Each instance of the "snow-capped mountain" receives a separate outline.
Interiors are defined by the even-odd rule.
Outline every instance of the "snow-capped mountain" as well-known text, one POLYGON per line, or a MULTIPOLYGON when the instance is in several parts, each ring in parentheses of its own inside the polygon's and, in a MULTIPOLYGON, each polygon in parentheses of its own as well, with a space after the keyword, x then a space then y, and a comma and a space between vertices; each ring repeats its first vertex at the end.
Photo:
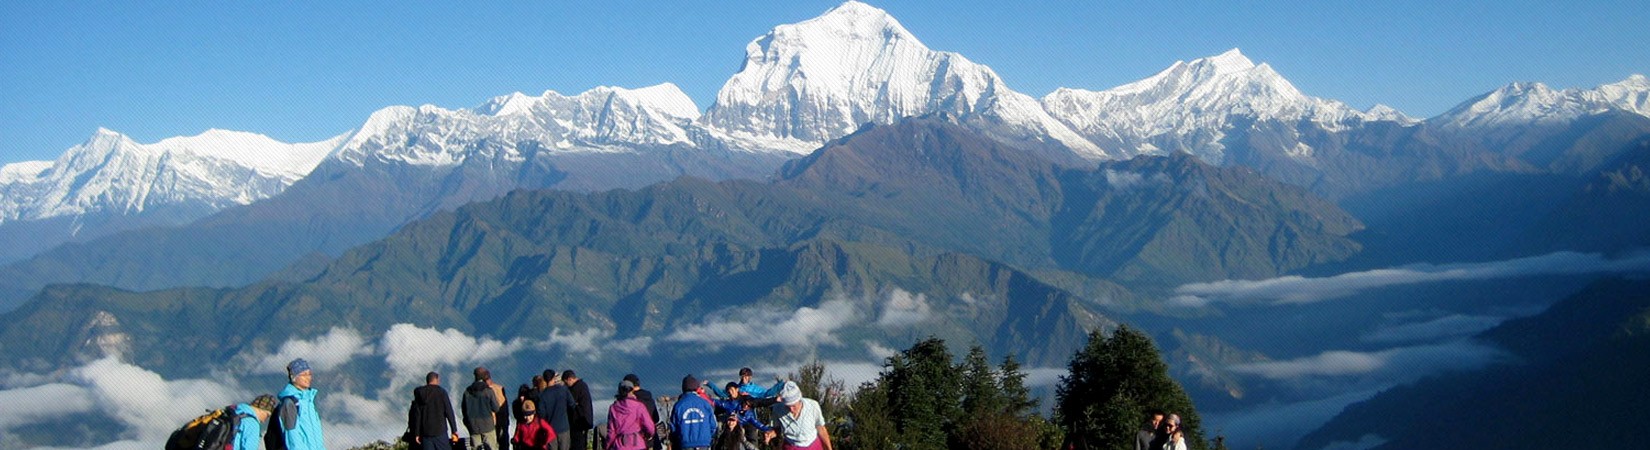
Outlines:
POLYGON ((997 138, 1029 145, 1057 143, 1091 159, 1106 156, 1102 150, 1048 115, 1034 98, 1013 91, 990 69, 955 53, 930 50, 883 10, 851 0, 813 19, 778 27, 748 44, 743 68, 727 81, 700 122, 713 133, 735 141, 753 140, 778 149, 801 153, 811 151, 822 143, 848 134, 867 122, 888 123, 903 117, 949 112, 997 138))
POLYGON ((1428 121, 1448 129, 1480 129, 1537 124, 1559 123, 1610 110, 1620 110, 1650 117, 1650 78, 1635 74, 1617 83, 1602 85, 1592 89, 1575 88, 1556 90, 1541 83, 1513 83, 1465 102, 1453 109, 1428 121))
POLYGON ((463 163, 466 159, 480 157, 520 162, 528 157, 520 146, 530 142, 552 152, 626 152, 649 146, 692 145, 685 127, 700 115, 692 100, 673 84, 667 83, 635 90, 602 86, 571 97, 550 91, 535 97, 517 93, 495 98, 471 109, 450 110, 430 105, 418 107, 398 106, 381 109, 373 114, 331 157, 359 166, 369 159, 399 161, 414 165, 449 166, 463 163))
POLYGON ((150 144, 140 144, 114 131, 99 129, 89 140, 64 152, 57 160, 16 163, 0 168, 0 223, 92 214, 134 215, 158 208, 178 207, 199 209, 206 213, 232 205, 247 204, 276 194, 308 174, 318 163, 342 141, 343 136, 315 143, 287 144, 260 134, 212 129, 196 136, 171 138, 150 144))
POLYGON ((1332 131, 1357 123, 1373 121, 1416 122, 1392 108, 1380 104, 1368 111, 1359 111, 1341 102, 1306 96, 1267 64, 1256 64, 1235 48, 1219 55, 1185 62, 1180 60, 1151 77, 1103 91, 1062 88, 1044 97, 1041 102, 1049 113, 1086 137, 1102 145, 1114 145, 1127 154, 1153 153, 1184 150, 1218 163, 1221 159, 1223 148, 1219 141, 1225 128, 1237 118, 1286 122, 1309 121, 1332 131))

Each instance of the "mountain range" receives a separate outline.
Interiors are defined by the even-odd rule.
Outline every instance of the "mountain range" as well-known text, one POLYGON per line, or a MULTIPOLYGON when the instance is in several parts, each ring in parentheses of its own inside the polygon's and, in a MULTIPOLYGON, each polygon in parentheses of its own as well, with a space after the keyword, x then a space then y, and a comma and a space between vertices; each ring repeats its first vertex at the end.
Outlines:
MULTIPOLYGON (((258 135, 218 131, 141 146, 104 129, 54 162, 19 162, 0 169, 0 241, 10 243, 0 261, 25 259, 63 242, 84 242, 120 231, 185 224, 217 211, 272 197, 309 174, 338 178, 340 170, 313 171, 322 165, 370 171, 373 159, 415 178, 494 178, 455 182, 472 186, 416 202, 425 207, 360 220, 400 223, 427 213, 516 188, 553 187, 588 191, 641 186, 688 174, 716 179, 764 177, 785 160, 852 132, 865 122, 887 123, 908 116, 947 112, 993 138, 1070 163, 1185 151, 1215 164, 1243 164, 1332 198, 1370 190, 1397 179, 1425 179, 1474 170, 1518 170, 1527 150, 1500 148, 1517 140, 1539 142, 1542 136, 1504 136, 1530 125, 1562 128, 1578 120, 1615 111, 1643 117, 1650 109, 1650 85, 1642 75, 1593 89, 1554 90, 1538 83, 1516 83, 1470 101, 1436 118, 1419 121, 1382 105, 1361 112, 1342 103, 1304 95, 1267 64, 1256 64, 1237 50, 1174 65, 1153 76, 1102 92, 1061 88, 1039 100, 1011 90, 991 69, 957 54, 928 49, 886 12, 859 2, 848 2, 814 19, 777 28, 747 45, 745 61, 702 115, 690 99, 670 83, 641 89, 597 88, 571 97, 548 91, 536 97, 519 93, 498 97, 471 109, 391 107, 377 112, 344 136, 317 143, 285 145, 258 135), (465 173, 534 173, 514 176, 469 175, 465 173), (611 160, 623 161, 627 170, 613 172, 611 160), (452 167, 486 165, 449 175, 452 167)), ((70 276, 66 280, 113 282, 120 277, 70 276)), ((338 252, 339 246, 299 244, 307 251, 338 252)), ((384 226, 368 226, 373 237, 388 231, 384 226)), ((1547 155, 1534 155, 1538 164, 1554 163, 1547 155)))
MULTIPOLYGON (((1509 259, 1562 250, 1620 255, 1650 244, 1642 225, 1650 208, 1650 83, 1641 75, 1591 89, 1555 90, 1536 83, 1514 83, 1423 120, 1380 105, 1364 110, 1302 93, 1271 67, 1235 50, 1173 65, 1145 79, 1103 91, 1060 89, 1039 99, 1014 91, 993 70, 955 53, 931 50, 884 11, 852 0, 807 21, 777 27, 747 44, 744 63, 703 110, 672 83, 640 88, 600 87, 573 95, 511 93, 468 108, 394 106, 381 109, 335 139, 288 145, 256 134, 218 130, 144 145, 105 129, 55 161, 15 163, 0 172, 0 313, 0 364, 44 373, 110 354, 170 378, 277 350, 285 342, 346 327, 370 336, 407 323, 494 337, 595 336, 607 342, 597 377, 692 363, 735 367, 751 359, 859 358, 930 335, 961 343, 974 342, 1035 367, 1061 366, 1089 331, 1130 321, 1171 338, 1167 353, 1195 396, 1218 396, 1225 404, 1280 395, 1234 367, 1284 359, 1197 322, 1222 318, 1220 307, 1181 308, 1166 300, 1185 284, 1325 275, 1414 264, 1509 259), (759 344, 733 341, 766 323, 792 324, 804 317, 823 322, 759 344)), ((1373 434, 1403 444, 1407 431, 1370 425, 1406 397, 1390 393, 1348 413, 1300 445, 1316 448, 1373 434)), ((384 367, 350 366, 334 376, 346 386, 368 386, 384 367)), ((546 347, 532 349, 534 361, 590 363, 546 347)), ((1516 348, 1517 332, 1495 331, 1483 337, 1516 348)), ((537 370, 506 361, 495 373, 537 370)), ((1629 320, 1616 311, 1586 320, 1629 320)), ((1335 320, 1299 313, 1290 320, 1335 320)))

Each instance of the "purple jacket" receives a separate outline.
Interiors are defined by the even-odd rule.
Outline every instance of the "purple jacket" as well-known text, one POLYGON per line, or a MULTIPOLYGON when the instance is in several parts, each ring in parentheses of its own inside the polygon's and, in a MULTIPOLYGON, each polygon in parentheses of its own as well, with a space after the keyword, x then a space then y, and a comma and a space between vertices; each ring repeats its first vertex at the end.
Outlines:
POLYGON ((645 450, 650 438, 656 434, 655 424, 648 415, 645 405, 639 401, 632 398, 625 398, 617 401, 610 407, 607 422, 607 429, 608 441, 605 448, 609 450, 645 450))

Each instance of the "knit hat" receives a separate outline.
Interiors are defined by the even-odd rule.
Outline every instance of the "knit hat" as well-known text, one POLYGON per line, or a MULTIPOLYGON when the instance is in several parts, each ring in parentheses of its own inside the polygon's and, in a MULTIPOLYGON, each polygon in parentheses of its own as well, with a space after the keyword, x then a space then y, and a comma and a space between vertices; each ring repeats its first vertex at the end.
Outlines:
POLYGON ((801 401, 802 395, 799 388, 794 382, 786 381, 780 393, 780 400, 786 405, 793 405, 801 401))
POLYGON ((1169 414, 1165 420, 1172 424, 1176 426, 1181 426, 1181 417, 1175 414, 1169 414))
POLYGON ((682 392, 696 392, 701 386, 701 382, 690 374, 682 379, 682 392))
POLYGON ((623 397, 632 392, 635 388, 635 384, 627 380, 623 380, 619 385, 616 396, 623 397))
POLYGON ((306 360, 299 358, 290 362, 286 368, 289 378, 311 370, 310 364, 306 360))
POLYGON ((251 402, 249 406, 260 410, 273 412, 276 406, 276 400, 273 395, 263 394, 258 396, 251 402))

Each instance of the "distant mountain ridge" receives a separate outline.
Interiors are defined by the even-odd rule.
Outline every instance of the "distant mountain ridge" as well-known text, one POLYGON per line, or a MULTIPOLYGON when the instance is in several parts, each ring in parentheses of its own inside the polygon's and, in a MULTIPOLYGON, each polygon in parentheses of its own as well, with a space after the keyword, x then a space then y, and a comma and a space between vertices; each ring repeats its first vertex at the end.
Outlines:
MULTIPOLYGON (((1482 172, 1588 171, 1601 167, 1621 144, 1641 133, 1647 87, 1640 76, 1594 90, 1556 96, 1593 102, 1580 117, 1509 135, 1504 129, 1448 128, 1439 120, 1418 121, 1385 107, 1359 111, 1335 101, 1306 96, 1265 63, 1257 64, 1237 50, 1177 64, 1146 79, 1101 92, 1062 89, 1039 100, 1014 91, 989 68, 953 53, 930 50, 883 10, 851 0, 811 20, 776 27, 747 46, 745 63, 703 112, 671 83, 636 89, 601 87, 578 94, 504 95, 467 109, 396 106, 377 111, 345 137, 299 181, 269 184, 255 195, 230 189, 198 195, 262 200, 245 207, 239 201, 181 199, 187 211, 148 221, 89 213, 0 225, 0 243, 17 252, 9 258, 37 257, 0 269, 17 276, 0 286, 0 296, 14 302, 48 282, 96 282, 135 290, 199 284, 230 286, 246 284, 308 255, 330 255, 382 236, 410 220, 517 189, 629 190, 687 175, 715 180, 768 178, 785 163, 871 123, 891 123, 904 117, 940 114, 1008 146, 1064 166, 1081 167, 1135 155, 1193 154, 1210 163, 1243 166, 1334 200, 1400 184, 1482 172), (93 228, 135 233, 93 241, 93 228), (72 237, 82 244, 41 252, 72 237), (174 230, 143 228, 170 227, 199 218, 200 223, 174 230)), ((39 162, 0 168, 0 202, 24 203, 35 196, 10 194, 37 188, 40 174, 61 172, 39 162)), ((111 165, 80 177, 113 180, 118 192, 151 192, 143 179, 111 165)), ((1540 89, 1513 89, 1497 105, 1545 102, 1540 89)), ((84 203, 84 210, 126 211, 125 202, 84 203)), ((220 151, 242 154, 268 154, 243 146, 220 151)))

